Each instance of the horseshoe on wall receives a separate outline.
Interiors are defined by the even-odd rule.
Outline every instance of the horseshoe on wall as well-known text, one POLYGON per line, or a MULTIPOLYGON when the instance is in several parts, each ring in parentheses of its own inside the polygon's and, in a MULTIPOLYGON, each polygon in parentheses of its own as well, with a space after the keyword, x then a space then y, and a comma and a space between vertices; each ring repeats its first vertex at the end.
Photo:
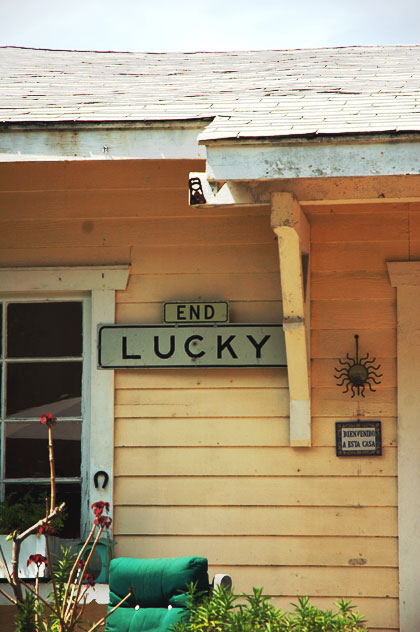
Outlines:
POLYGON ((109 481, 109 476, 106 471, 101 470, 97 471, 94 475, 94 485, 97 490, 99 486, 99 477, 103 475, 102 489, 106 488, 107 485, 109 481))

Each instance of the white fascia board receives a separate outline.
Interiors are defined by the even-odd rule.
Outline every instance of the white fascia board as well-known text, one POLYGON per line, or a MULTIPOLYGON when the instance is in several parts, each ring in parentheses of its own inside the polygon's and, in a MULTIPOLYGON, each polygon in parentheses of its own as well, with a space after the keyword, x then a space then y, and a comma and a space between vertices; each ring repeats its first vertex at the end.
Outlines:
POLYGON ((171 122, 114 126, 104 123, 93 125, 62 125, 52 124, 0 127, 0 162, 77 160, 120 159, 185 159, 206 158, 206 148, 197 144, 197 135, 209 121, 171 122))
POLYGON ((237 143, 211 143, 207 145, 207 172, 209 179, 219 182, 249 180, 269 180, 281 178, 297 178, 399 175, 420 174, 420 142, 417 135, 414 139, 398 140, 369 140, 365 137, 362 141, 345 142, 341 139, 327 142, 313 141, 280 144, 264 143, 259 144, 237 143))

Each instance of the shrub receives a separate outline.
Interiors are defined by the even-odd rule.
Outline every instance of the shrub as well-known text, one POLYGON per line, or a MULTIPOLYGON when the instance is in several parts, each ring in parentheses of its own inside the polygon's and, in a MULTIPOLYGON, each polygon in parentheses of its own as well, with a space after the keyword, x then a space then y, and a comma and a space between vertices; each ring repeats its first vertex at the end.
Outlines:
POLYGON ((290 613, 277 608, 270 603, 270 597, 264 596, 262 588, 253 588, 253 595, 236 595, 230 590, 220 586, 208 596, 197 593, 194 586, 190 586, 187 597, 186 606, 188 613, 188 619, 179 621, 173 628, 171 632, 368 632, 364 626, 364 620, 355 610, 350 601, 341 600, 336 603, 336 611, 320 609, 310 603, 308 597, 298 598, 298 604, 293 604, 294 610, 290 613))

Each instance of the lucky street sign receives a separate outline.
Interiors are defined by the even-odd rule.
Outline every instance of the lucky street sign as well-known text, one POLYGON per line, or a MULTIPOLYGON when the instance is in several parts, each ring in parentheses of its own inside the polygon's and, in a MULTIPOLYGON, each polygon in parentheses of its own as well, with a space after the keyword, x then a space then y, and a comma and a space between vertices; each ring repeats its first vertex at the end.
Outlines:
POLYGON ((203 325, 100 325, 98 332, 98 366, 105 369, 128 368, 243 367, 283 367, 287 364, 283 329, 281 325, 203 325))

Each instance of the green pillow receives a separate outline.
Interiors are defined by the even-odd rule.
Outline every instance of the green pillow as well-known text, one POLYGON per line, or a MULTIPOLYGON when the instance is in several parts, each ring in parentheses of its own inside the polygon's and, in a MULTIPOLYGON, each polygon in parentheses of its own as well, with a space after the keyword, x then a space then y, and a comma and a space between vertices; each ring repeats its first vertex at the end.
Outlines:
MULTIPOLYGON (((167 608, 171 603, 171 599, 185 592, 191 582, 197 583, 197 591, 208 591, 209 587, 207 559, 202 557, 178 557, 176 558, 155 558, 151 559, 125 558, 116 558, 111 560, 109 573, 110 607, 114 606, 127 594, 129 590, 133 588, 133 595, 120 607, 125 609, 134 607, 138 604, 141 608, 167 608)), ((181 605, 176 598, 173 605, 177 606, 181 605)))
POLYGON ((187 616, 186 611, 180 608, 147 608, 135 610, 135 609, 120 608, 115 611, 108 617, 106 625, 106 632, 168 632, 169 628, 175 624, 179 619, 187 616))

